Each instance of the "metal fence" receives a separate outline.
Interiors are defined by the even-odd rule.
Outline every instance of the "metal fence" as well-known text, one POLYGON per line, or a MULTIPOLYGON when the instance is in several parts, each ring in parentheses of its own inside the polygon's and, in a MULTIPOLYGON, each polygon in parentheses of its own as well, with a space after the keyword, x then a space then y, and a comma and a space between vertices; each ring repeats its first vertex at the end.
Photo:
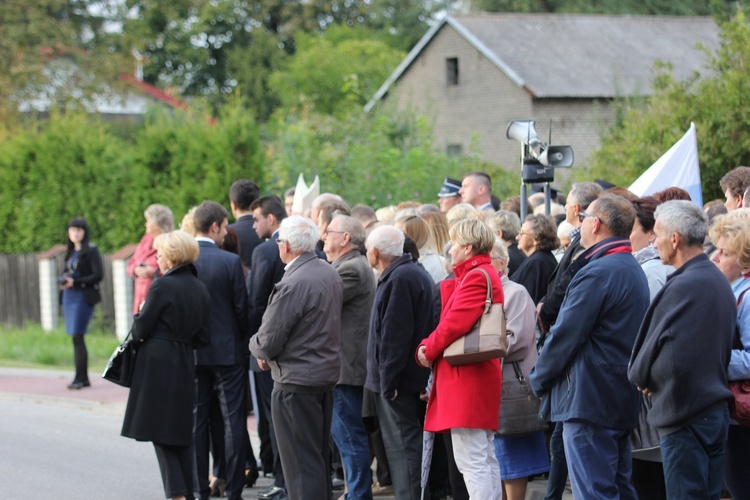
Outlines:
MULTIPOLYGON (((38 254, 0 254, 0 323, 7 327, 23 327, 27 322, 40 323, 41 319, 38 254)), ((102 302, 96 305, 92 328, 101 328, 114 331, 114 300, 112 290, 112 268, 110 255, 102 255, 104 275, 100 287, 102 302)), ((65 257, 61 254, 54 257, 58 270, 63 270, 65 257)))

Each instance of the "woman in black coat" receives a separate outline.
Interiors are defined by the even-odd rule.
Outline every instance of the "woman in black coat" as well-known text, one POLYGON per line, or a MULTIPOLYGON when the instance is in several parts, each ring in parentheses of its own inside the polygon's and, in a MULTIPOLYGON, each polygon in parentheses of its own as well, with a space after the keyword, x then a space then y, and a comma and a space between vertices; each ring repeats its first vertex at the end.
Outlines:
POLYGON ((553 219, 548 216, 539 214, 528 216, 522 226, 521 232, 517 235, 518 247, 528 256, 524 261, 510 277, 511 280, 525 287, 536 305, 546 294, 550 277, 557 266, 557 260, 551 252, 560 246, 556 226, 553 219))
POLYGON ((141 441, 153 441, 162 476, 166 496, 173 498, 193 498, 193 459, 190 452, 192 443, 193 404, 195 391, 193 350, 209 344, 209 324, 210 297, 206 286, 196 277, 197 271, 193 264, 199 253, 198 244, 193 237, 182 231, 159 234, 154 243, 157 253, 157 262, 164 275, 151 285, 141 312, 134 318, 133 337, 139 346, 121 435, 141 441))
POLYGON ((103 268, 100 254, 96 246, 90 242, 90 234, 86 220, 80 216, 69 221, 67 231, 65 261, 66 267, 59 279, 67 334, 72 336, 74 348, 75 372, 74 380, 68 385, 69 389, 80 389, 91 386, 88 376, 88 357, 84 337, 93 314, 95 304, 101 300, 99 284, 103 276, 103 268))

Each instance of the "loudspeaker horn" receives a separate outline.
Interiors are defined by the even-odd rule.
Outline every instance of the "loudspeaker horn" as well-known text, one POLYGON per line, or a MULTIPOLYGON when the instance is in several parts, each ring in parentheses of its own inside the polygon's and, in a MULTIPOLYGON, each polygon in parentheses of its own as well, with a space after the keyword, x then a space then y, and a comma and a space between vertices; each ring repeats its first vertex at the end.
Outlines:
POLYGON ((571 146, 549 145, 542 153, 539 157, 539 160, 543 165, 555 168, 567 168, 573 166, 574 158, 573 148, 571 146))
POLYGON ((533 120, 512 120, 509 124, 506 133, 506 137, 520 142, 530 148, 534 152, 534 156, 538 156, 541 152, 541 145, 534 127, 535 121, 533 120))

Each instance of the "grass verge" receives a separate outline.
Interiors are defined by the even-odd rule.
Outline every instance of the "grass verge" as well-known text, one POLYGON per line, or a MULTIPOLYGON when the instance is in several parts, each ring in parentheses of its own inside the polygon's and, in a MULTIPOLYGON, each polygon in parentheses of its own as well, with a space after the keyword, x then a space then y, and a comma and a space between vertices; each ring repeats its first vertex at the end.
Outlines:
MULTIPOLYGON (((74 369, 72 338, 61 328, 48 332, 44 331, 40 325, 29 324, 22 328, 0 327, 0 365, 17 367, 74 369)), ((119 342, 112 333, 99 330, 90 330, 85 339, 89 357, 89 371, 99 371, 103 369, 110 356, 119 342)))

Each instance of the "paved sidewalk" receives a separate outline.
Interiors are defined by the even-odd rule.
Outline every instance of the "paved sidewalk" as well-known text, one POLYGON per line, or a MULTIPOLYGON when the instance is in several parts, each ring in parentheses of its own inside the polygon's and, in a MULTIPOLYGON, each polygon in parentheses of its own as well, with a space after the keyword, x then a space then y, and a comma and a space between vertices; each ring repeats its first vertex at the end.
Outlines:
MULTIPOLYGON (((98 373, 90 373, 91 387, 78 390, 70 390, 66 388, 73 376, 73 371, 0 367, 0 398, 13 398, 27 401, 64 406, 74 405, 94 411, 115 415, 123 415, 128 396, 128 389, 101 379, 98 373)), ((538 479, 529 483, 526 500, 542 500, 546 488, 546 480, 538 479)), ((257 494, 271 486, 273 482, 273 477, 261 477, 253 488, 245 488, 243 495, 248 500, 257 498, 257 494)), ((254 451, 258 454, 259 446, 255 416, 250 415, 247 420, 254 451)), ((391 500, 394 496, 378 496, 377 499, 391 500)), ((571 500, 573 495, 565 495, 564 500, 571 500)), ((343 491, 335 491, 334 495, 343 494, 343 491)))

